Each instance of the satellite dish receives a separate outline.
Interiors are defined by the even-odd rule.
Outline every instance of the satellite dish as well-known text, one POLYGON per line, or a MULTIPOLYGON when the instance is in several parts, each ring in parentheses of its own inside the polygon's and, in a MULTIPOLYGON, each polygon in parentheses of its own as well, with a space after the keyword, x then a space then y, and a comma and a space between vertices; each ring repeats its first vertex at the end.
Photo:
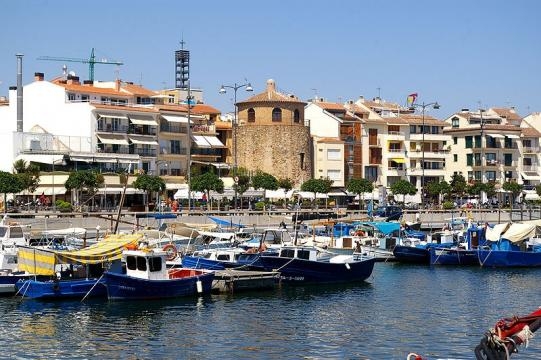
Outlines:
POLYGON ((71 72, 70 70, 68 74, 72 76, 76 76, 76 75, 75 71, 72 70, 71 72))

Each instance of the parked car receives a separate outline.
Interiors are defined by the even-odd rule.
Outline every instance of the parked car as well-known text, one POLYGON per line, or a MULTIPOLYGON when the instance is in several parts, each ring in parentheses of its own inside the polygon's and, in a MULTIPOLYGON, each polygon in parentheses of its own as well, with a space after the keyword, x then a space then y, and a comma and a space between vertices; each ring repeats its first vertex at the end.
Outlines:
POLYGON ((403 212, 402 208, 398 206, 390 205, 379 207, 373 212, 373 216, 386 218, 390 218, 393 220, 397 220, 402 216, 403 212))

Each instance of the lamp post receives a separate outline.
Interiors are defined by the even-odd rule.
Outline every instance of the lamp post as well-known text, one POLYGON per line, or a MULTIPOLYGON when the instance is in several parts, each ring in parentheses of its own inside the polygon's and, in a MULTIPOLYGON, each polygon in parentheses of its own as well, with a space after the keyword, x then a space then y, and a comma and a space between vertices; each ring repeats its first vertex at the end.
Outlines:
POLYGON ((191 208, 191 190, 190 186, 191 176, 191 108, 193 101, 193 97, 191 93, 190 81, 188 79, 187 86, 187 96, 186 101, 188 110, 187 113, 187 135, 188 139, 187 148, 187 157, 186 176, 186 180, 188 187, 188 214, 190 214, 191 208))
MULTIPOLYGON (((226 88, 232 89, 234 92, 234 119, 232 124, 233 150, 233 175, 237 178, 237 128, 238 124, 237 117, 237 90, 245 87, 247 92, 252 92, 253 88, 249 82, 242 84, 226 85, 222 85, 219 91, 220 94, 226 94, 226 88)), ((235 206, 235 210, 237 207, 237 190, 235 185, 235 200, 234 198, 235 206)))
POLYGON ((422 172, 421 177, 421 208, 424 209, 424 205, 425 203, 424 199, 425 179, 424 180, 425 174, 425 150, 424 146, 425 140, 425 110, 427 107, 431 107, 434 109, 439 109, 440 107, 437 101, 436 102, 426 103, 422 102, 421 104, 416 103, 410 104, 410 110, 414 110, 417 108, 421 108, 422 114, 422 159, 421 168, 422 172))

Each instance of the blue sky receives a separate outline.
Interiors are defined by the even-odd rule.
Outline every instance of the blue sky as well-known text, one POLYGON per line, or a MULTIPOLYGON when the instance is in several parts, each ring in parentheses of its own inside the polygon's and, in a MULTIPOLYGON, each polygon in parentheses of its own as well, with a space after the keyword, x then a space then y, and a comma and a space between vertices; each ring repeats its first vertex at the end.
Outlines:
MULTIPOLYGON (((463 108, 515 107, 522 116, 541 109, 540 86, 541 64, 541 1, 531 0, 505 1, 501 0, 395 1, 388 0, 298 1, 182 1, 178 0, 128 1, 93 0, 84 2, 60 0, 7 0, 2 2, 0 21, 3 35, 0 44, 0 95, 8 95, 8 87, 16 84, 16 53, 24 53, 23 71, 25 84, 32 81, 34 72, 44 72, 47 80, 61 73, 62 62, 38 61, 39 56, 88 58, 94 46, 98 58, 124 61, 124 66, 96 65, 95 76, 98 80, 114 80, 117 70, 122 80, 135 82, 153 90, 174 86, 174 53, 183 38, 191 55, 191 85, 204 91, 205 102, 224 112, 233 111, 232 94, 220 95, 218 91, 222 83, 229 85, 249 80, 254 88, 254 94, 263 91, 267 79, 274 79, 280 91, 294 94, 304 100, 318 96, 337 102, 380 96, 385 100, 404 103, 408 93, 417 92, 419 102, 438 101, 443 107, 432 115, 443 118, 463 108)), ((87 64, 66 63, 83 80, 89 77, 87 64)), ((249 96, 240 89, 237 99, 241 100, 249 96)))

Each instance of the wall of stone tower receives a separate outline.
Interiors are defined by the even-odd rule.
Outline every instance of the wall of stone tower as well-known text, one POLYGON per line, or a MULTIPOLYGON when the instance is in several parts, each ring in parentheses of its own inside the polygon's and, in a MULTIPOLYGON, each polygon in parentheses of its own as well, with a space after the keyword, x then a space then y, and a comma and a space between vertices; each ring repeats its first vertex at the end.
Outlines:
POLYGON ((237 156, 238 166, 253 171, 260 170, 273 175, 277 178, 290 178, 298 186, 312 177, 312 149, 309 127, 299 126, 267 125, 239 126, 237 130, 237 156))

